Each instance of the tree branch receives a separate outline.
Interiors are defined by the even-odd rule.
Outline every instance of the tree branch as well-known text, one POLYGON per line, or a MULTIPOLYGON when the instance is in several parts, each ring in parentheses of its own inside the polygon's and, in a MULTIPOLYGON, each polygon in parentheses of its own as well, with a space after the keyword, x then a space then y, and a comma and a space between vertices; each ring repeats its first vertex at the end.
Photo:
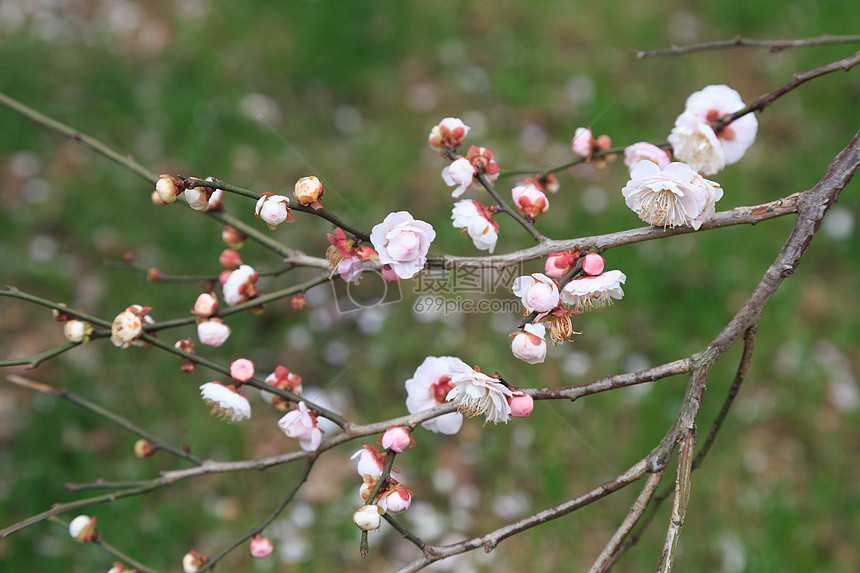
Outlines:
POLYGON ((769 48, 771 53, 777 53, 792 48, 851 43, 860 42, 860 35, 851 35, 833 36, 825 34, 821 36, 812 38, 788 40, 760 40, 745 38, 739 35, 730 40, 704 43, 682 46, 672 45, 667 49, 648 51, 632 50, 637 59, 642 59, 655 57, 687 55, 698 52, 730 49, 740 47, 769 48))

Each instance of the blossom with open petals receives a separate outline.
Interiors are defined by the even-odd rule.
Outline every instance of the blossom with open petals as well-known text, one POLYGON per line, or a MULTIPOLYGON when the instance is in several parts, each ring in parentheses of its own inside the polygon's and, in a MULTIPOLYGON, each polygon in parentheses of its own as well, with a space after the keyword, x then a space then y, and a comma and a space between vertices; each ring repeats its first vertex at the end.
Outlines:
POLYGON ((666 167, 671 161, 670 154, 659 147, 647 142, 639 142, 626 147, 624 153, 625 157, 624 162, 628 169, 632 169, 638 162, 644 160, 651 161, 659 166, 661 169, 666 167))
POLYGON ((507 399, 512 396, 512 391, 496 379, 469 367, 462 362, 458 364, 452 364, 450 368, 453 387, 446 398, 458 406, 460 412, 464 413, 469 417, 481 415, 486 415, 486 422, 507 422, 510 416, 510 408, 507 399))
POLYGON ((213 381, 200 386, 201 394, 203 400, 206 404, 211 406, 211 414, 223 419, 227 419, 230 423, 234 422, 238 422, 251 417, 251 411, 250 404, 247 398, 238 392, 235 387, 225 385, 217 381, 213 381))
POLYGON ((517 186, 512 189, 512 197, 516 209, 525 215, 529 218, 533 219, 547 211, 549 207, 549 201, 543 191, 539 190, 535 184, 531 183, 532 184, 517 186))
POLYGON ((621 299, 624 294, 621 285, 626 282, 626 276, 621 271, 614 270, 604 272, 597 276, 589 276, 577 278, 567 283, 560 293, 563 302, 572 306, 578 310, 585 311, 603 307, 612 303, 612 299, 621 299))
POLYGON ((512 352, 515 357, 529 364, 536 364, 543 363, 545 359, 547 351, 547 344, 545 338, 546 328, 541 324, 534 324, 530 323, 525 325, 523 331, 516 333, 510 335, 512 339, 511 344, 512 352))
MULTIPOLYGON (((290 392, 298 396, 302 396, 302 377, 283 366, 280 365, 275 368, 275 371, 268 375, 264 380, 267 385, 290 392)), ((292 402, 288 399, 271 392, 263 391, 261 394, 262 399, 268 403, 272 404, 277 410, 285 412, 290 409, 292 402)))
POLYGON ((469 200, 463 200, 455 203, 452 211, 453 227, 461 229, 461 233, 472 239, 476 248, 483 250, 488 250, 492 255, 498 240, 499 227, 486 207, 477 201, 469 200))
POLYGON ((144 307, 140 305, 131 305, 124 311, 115 318, 111 326, 111 342, 116 346, 120 348, 127 348, 133 344, 139 345, 140 341, 136 340, 143 334, 143 328, 144 324, 154 324, 154 320, 148 315, 152 307, 144 307))
MULTIPOLYGON (((416 370, 412 377, 405 382, 407 393, 406 405, 409 412, 413 414, 447 403, 447 394, 453 389, 451 367, 455 365, 467 366, 458 358, 448 356, 438 357, 428 356, 416 370)), ((448 435, 456 434, 462 426, 463 417, 460 413, 452 412, 423 422, 422 426, 428 430, 448 435)))
POLYGON ((380 261, 384 264, 389 264, 398 277, 402 279, 407 279, 412 277, 424 268, 430 245, 437 235, 431 225, 423 221, 414 219, 406 210, 389 214, 383 222, 374 226, 371 232, 371 241, 377 251, 380 261))
POLYGON ((696 229, 714 212, 714 202, 723 196, 719 185, 702 177, 686 164, 674 162, 662 170, 651 161, 640 161, 631 172, 631 179, 622 190, 627 205, 639 215, 640 219, 654 226, 671 227, 688 225, 696 229))
POLYGON ((322 430, 318 427, 316 414, 310 411, 304 402, 298 402, 297 409, 289 412, 279 420, 278 425, 287 436, 298 439, 302 449, 306 451, 317 451, 321 442, 322 435, 322 430))
POLYGON ((475 167, 465 157, 460 157, 444 168, 441 173, 444 181, 449 187, 456 187, 452 192, 451 196, 455 198, 459 197, 472 185, 476 171, 475 167))
POLYGON ((518 277, 514 282, 512 286, 512 290, 515 295, 521 297, 522 304, 529 313, 532 312, 542 313, 547 312, 559 305, 559 288, 557 282, 541 273, 533 273, 532 275, 518 277))

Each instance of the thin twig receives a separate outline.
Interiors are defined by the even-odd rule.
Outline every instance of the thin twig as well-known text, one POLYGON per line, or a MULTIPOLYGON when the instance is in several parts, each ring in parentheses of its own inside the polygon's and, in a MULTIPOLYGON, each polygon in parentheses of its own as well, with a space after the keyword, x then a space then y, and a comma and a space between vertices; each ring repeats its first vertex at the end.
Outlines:
POLYGON ((33 356, 16 359, 0 360, 0 368, 5 367, 24 365, 29 369, 33 369, 37 367, 43 362, 60 355, 80 345, 82 343, 74 342, 67 342, 66 344, 48 350, 33 356))
POLYGON ((659 569, 659 573, 670 573, 674 562, 681 530, 685 518, 691 492, 691 470, 694 454, 696 439, 696 432, 693 428, 683 433, 679 442, 680 446, 678 460, 678 468, 673 509, 659 569))
MULTIPOLYGON (((99 532, 99 535, 94 539, 91 542, 99 546, 105 551, 111 555, 123 561, 141 573, 158 573, 158 571, 148 567, 129 556, 115 547, 109 544, 105 541, 101 532, 99 532)), ((51 517, 50 521, 57 523, 67 529, 70 523, 58 517, 51 517)))
POLYGON ((760 40, 745 38, 739 35, 730 40, 712 42, 681 46, 672 45, 667 49, 649 51, 633 50, 636 58, 641 59, 656 57, 685 55, 698 52, 730 49, 740 47, 769 48, 771 53, 777 53, 790 48, 817 46, 860 42, 860 35, 852 35, 832 36, 827 34, 814 38, 787 40, 760 40))

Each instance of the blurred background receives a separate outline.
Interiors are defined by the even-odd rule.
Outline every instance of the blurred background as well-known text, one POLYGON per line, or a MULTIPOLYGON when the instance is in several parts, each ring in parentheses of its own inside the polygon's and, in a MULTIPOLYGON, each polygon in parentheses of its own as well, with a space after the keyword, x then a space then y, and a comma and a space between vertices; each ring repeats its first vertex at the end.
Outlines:
MULTIPOLYGON (((853 54, 856 44, 778 52, 745 49, 638 61, 630 51, 743 36, 770 39, 856 33, 857 7, 854 0, 728 3, 583 1, 577 0, 376 3, 81 0, 1 0, 0 10, 0 91, 133 156, 153 171, 216 177, 254 190, 290 194, 297 178, 315 173, 326 179, 325 206, 367 231, 389 212, 406 209, 438 230, 431 254, 482 254, 450 226, 451 195, 438 174, 446 163, 425 144, 430 128, 445 116, 461 117, 473 130, 465 142, 492 148, 502 169, 541 168, 573 159, 568 147, 576 127, 590 125, 618 145, 665 140, 688 95, 708 84, 730 84, 747 102, 790 81, 792 74, 853 54)), ((860 571, 860 396, 858 392, 858 184, 855 180, 843 193, 794 276, 784 283, 764 313, 753 365, 728 421, 694 483, 677 565, 679 571, 860 571)), ((309 307, 297 313, 284 301, 269 305, 261 316, 230 316, 233 335, 223 347, 198 352, 222 363, 250 357, 264 376, 280 363, 303 377, 306 394, 363 423, 405 414, 403 383, 427 355, 455 355, 526 387, 569 385, 685 357, 703 348, 739 308, 783 244, 794 218, 629 246, 605 253, 608 267, 627 273, 624 301, 575 320, 576 342, 551 349, 544 365, 528 366, 511 358, 507 336, 521 319, 517 313, 435 315, 414 313, 415 282, 404 281, 402 302, 341 315, 327 284, 308 293, 309 307)), ((130 251, 141 266, 173 275, 217 276, 220 225, 178 204, 163 209, 150 203, 151 188, 127 170, 0 108, 0 282, 110 320, 131 303, 150 305, 157 320, 188 316, 201 284, 151 284, 142 273, 104 268, 130 251)), ((687 379, 679 377, 568 403, 538 404, 531 418, 492 428, 472 419, 453 438, 417 430, 417 446, 396 460, 415 501, 401 520, 427 541, 446 543, 482 533, 573 497, 622 472, 652 449, 676 417, 687 379)), ((255 418, 232 426, 211 417, 196 388, 213 378, 210 372, 181 373, 178 359, 154 350, 119 350, 99 339, 25 374, 44 383, 64 387, 205 458, 246 459, 298 449, 274 425, 281 415, 250 393, 255 418)), ((0 514, 4 527, 59 503, 88 496, 64 491, 65 482, 146 479, 187 464, 162 454, 142 461, 133 455, 134 436, 70 404, 2 383, 0 389, 0 514)), ((157 570, 176 571, 189 548, 211 555, 261 521, 293 484, 299 467, 281 466, 266 471, 205 477, 148 495, 91 508, 107 540, 157 570)), ((827 76, 792 92, 759 116, 759 138, 741 162, 712 177, 726 190, 717 210, 769 201, 813 186, 860 126, 860 70, 827 76)), ((277 544, 274 557, 252 563, 244 545, 218 566, 218 571, 390 571, 417 556, 417 550, 386 526, 370 536, 371 554, 362 561, 351 514, 358 505, 359 478, 349 457, 362 444, 354 442, 322 457, 298 497, 266 533, 277 544)), ((474 552, 440 564, 439 570, 501 572, 583 570, 590 566, 641 489, 635 485, 583 510, 505 541, 490 555, 474 552)), ((538 227, 553 239, 589 236, 641 226, 620 195, 628 172, 620 160, 601 171, 585 165, 559 173, 561 188, 538 227)), ((72 544, 64 527, 45 521, 0 542, 0 561, 5 571, 60 572, 106 571, 114 560, 97 547, 72 544)), ((61 327, 44 308, 0 298, 0 359, 33 355, 64 342, 61 327)), ((297 213, 298 221, 272 233, 289 246, 322 257, 332 225, 297 213)), ((667 504, 619 570, 652 571, 658 562, 670 509, 667 504)), ((722 404, 741 354, 736 347, 714 370, 698 424, 702 438, 722 404)), ((529 247, 532 239, 502 215, 498 253, 529 247)), ((240 254, 259 270, 278 268, 280 260, 251 242, 240 254)), ((227 211, 264 230, 249 200, 230 196, 227 211)), ((260 281, 265 293, 300 281, 311 275, 302 271, 260 281)), ((194 336, 193 326, 160 334, 165 341, 194 336)), ((517 180, 508 177, 497 185, 504 195, 517 180)), ((544 263, 535 260, 523 270, 537 273, 544 263)), ((506 287, 493 296, 513 300, 506 287)), ((674 482, 674 463, 663 484, 674 482)))

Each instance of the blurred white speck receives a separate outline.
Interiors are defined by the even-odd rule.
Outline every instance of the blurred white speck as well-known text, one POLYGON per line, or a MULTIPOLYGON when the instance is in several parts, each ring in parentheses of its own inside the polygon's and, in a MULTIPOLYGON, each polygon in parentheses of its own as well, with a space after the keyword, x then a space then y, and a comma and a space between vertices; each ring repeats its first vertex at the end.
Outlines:
POLYGON ((334 111, 334 123, 336 128, 343 133, 353 133, 361 128, 363 121, 362 115, 358 109, 349 105, 341 105, 334 111))
POLYGON ((718 542, 717 541, 722 558, 721 565, 721 570, 728 573, 740 573, 746 569, 746 563, 745 552, 742 540, 737 534, 727 534, 719 537, 718 542))
POLYGON ((346 363, 350 355, 350 347, 343 342, 336 340, 330 342, 325 346, 323 354, 324 359, 329 363, 335 365, 342 365, 346 363))
POLYGON ((526 449, 530 448, 534 441, 535 435, 534 429, 532 425, 520 424, 515 426, 512 438, 512 444, 516 447, 522 449, 526 449))
POLYGON ((516 326, 522 318, 504 313, 493 313, 490 318, 490 325, 496 333, 503 334, 508 334, 516 330, 516 326))
POLYGON ((528 511, 530 505, 527 496, 520 492, 505 494, 499 494, 493 500, 492 505, 493 513, 502 520, 512 520, 522 516, 528 511))
POLYGON ((313 525, 315 520, 315 510, 309 504, 300 501, 295 503, 289 515, 290 520, 297 526, 301 528, 307 528, 313 525))
POLYGON ((364 309, 359 312, 354 314, 358 326, 362 333, 369 335, 374 335, 379 333, 384 325, 389 313, 386 306, 375 306, 364 309))
POLYGON ((277 103, 270 97, 266 95, 257 93, 251 93, 242 98, 238 104, 240 114, 247 119, 260 124, 267 123, 271 125, 276 126, 280 124, 282 120, 282 113, 277 103))
POLYGON ((829 238, 835 240, 844 240, 848 239, 852 236, 854 227, 854 215, 847 209, 843 207, 834 207, 826 216, 823 223, 823 232, 829 238))
POLYGON ((828 382, 827 395, 828 400, 833 406, 842 411, 855 411, 860 405, 860 393, 856 381, 852 378, 845 378, 841 379, 833 379, 828 382))
POLYGON ((683 44, 696 42, 699 37, 699 24, 697 16, 691 12, 685 10, 673 11, 668 22, 667 30, 670 40, 675 43, 679 43, 683 44))
MULTIPOLYGON (((327 305, 315 308, 311 314, 311 318, 309 322, 312 329, 316 331, 325 331, 330 329, 341 322, 343 316, 338 310, 336 305, 327 305)), ((322 289, 313 289, 307 293, 317 290, 324 290, 322 289)))
POLYGON ((43 262, 49 261, 55 257, 58 248, 57 243, 51 236, 39 234, 35 236, 31 241, 29 247, 29 255, 32 260, 43 262))
POLYGON ((743 467, 749 472, 755 474, 759 474, 765 471, 768 465, 768 460, 767 455, 762 451, 757 449, 753 449, 746 452, 743 457, 743 467))
POLYGON ((464 65, 457 68, 455 74, 458 85, 466 92, 472 94, 479 94, 485 91, 489 84, 489 79, 488 75, 484 69, 476 65, 464 65))
POLYGON ((26 16, 22 5, 14 1, 6 0, 0 3, 0 26, 5 30, 14 30, 21 27, 25 20, 26 16))
POLYGON ((593 80, 589 76, 583 75, 576 75, 569 79, 565 87, 565 93, 568 101, 573 108, 577 108, 590 102, 594 98, 595 88, 593 80))
POLYGON ((22 151, 14 153, 9 160, 9 167, 11 174, 18 178, 23 179, 35 176, 41 169, 41 164, 37 155, 28 151, 22 151))
POLYGON ((625 361, 625 370, 628 372, 636 372, 648 369, 650 366, 650 362, 646 356, 642 354, 630 354, 625 361))
POLYGON ((409 510, 404 514, 415 534, 426 541, 436 539, 444 532, 445 528, 444 519, 434 507, 428 502, 412 502, 409 510))
POLYGON ((313 340, 312 334, 310 332, 304 325, 296 325, 291 327, 286 331, 285 340, 286 344, 292 349, 301 351, 309 348, 313 340))
POLYGON ((590 369, 591 365, 591 359, 589 355, 581 351, 574 350, 569 352, 562 362, 562 371, 569 376, 576 378, 580 378, 586 375, 590 369))
POLYGON ((776 354, 774 361, 774 370, 781 376, 786 377, 794 375, 797 371, 801 363, 804 359, 805 353, 802 346, 795 340, 788 340, 782 344, 776 354))
POLYGON ((406 104, 408 108, 417 113, 428 113, 434 110, 438 106, 439 100, 439 96, 438 89, 432 84, 418 84, 410 89, 406 95, 406 104))
POLYGON ((311 548, 308 542, 302 536, 294 535, 287 538, 281 538, 277 544, 278 558, 282 563, 299 563, 308 561, 311 557, 311 548))
MULTIPOLYGON (((610 362, 619 360, 622 356, 624 352, 624 340, 618 336, 607 336, 602 336, 602 341, 600 345, 600 356, 602 360, 610 362)), ((588 334, 595 337, 597 334, 594 328, 590 328, 588 334)))
POLYGON ((51 185, 43 179, 34 177, 26 179, 21 186, 23 198, 30 204, 39 204, 47 202, 51 198, 52 192, 51 185))
POLYGON ((463 484, 454 491, 451 497, 451 503, 454 505, 469 509, 477 506, 480 500, 480 491, 474 484, 463 484))
POLYGON ((457 481, 455 473, 450 468, 440 467, 435 470, 432 476, 432 483, 434 488, 441 493, 446 493, 451 491, 456 485, 457 481))
POLYGON ((609 196, 602 187, 592 185, 587 188, 582 195, 581 202, 583 210, 590 214, 598 214, 604 212, 608 206, 609 200, 609 196))
POLYGON ((110 32, 118 36, 124 36, 133 33, 139 28, 143 14, 142 9, 136 4, 132 2, 124 0, 113 0, 102 5, 99 10, 99 14, 106 24, 110 32))
POLYGON ((210 0, 178 0, 177 3, 179 10, 183 16, 192 19, 200 19, 208 14, 210 7, 210 0))
POLYGON ((462 42, 454 39, 444 40, 438 47, 437 50, 438 57, 441 63, 448 66, 452 66, 461 62, 466 56, 466 49, 462 42))
POLYGON ((540 126, 533 124, 527 124, 521 131, 519 135, 519 143, 522 149, 528 153, 537 154, 544 148, 548 140, 548 136, 545 130, 540 126))
POLYGON ((623 395, 628 404, 637 404, 641 399, 652 391, 655 385, 651 383, 643 383, 627 387, 623 389, 623 395))
MULTIPOLYGON (((476 110, 470 110, 461 114, 460 118, 465 124, 471 128, 467 139, 481 138, 485 134, 487 126, 487 122, 485 114, 483 112, 476 110)), ((498 157, 495 158, 498 162, 498 157)))

